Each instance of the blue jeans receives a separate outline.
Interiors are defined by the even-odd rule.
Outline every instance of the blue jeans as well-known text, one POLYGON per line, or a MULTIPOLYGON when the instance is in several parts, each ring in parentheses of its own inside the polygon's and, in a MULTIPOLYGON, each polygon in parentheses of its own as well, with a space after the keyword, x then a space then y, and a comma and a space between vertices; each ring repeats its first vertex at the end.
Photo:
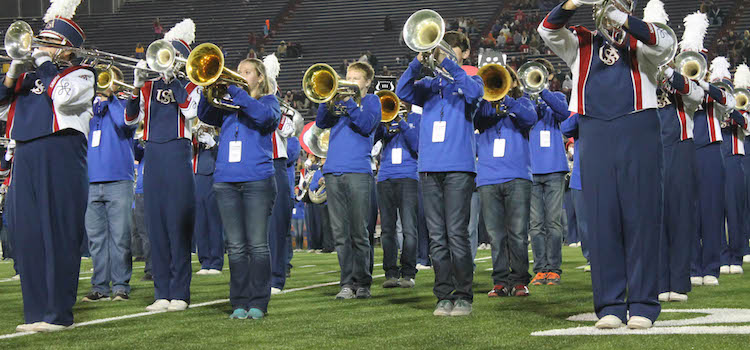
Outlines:
POLYGON ((515 179, 506 183, 481 186, 479 190, 485 222, 491 242, 491 252, 493 264, 492 278, 495 285, 503 285, 510 288, 519 285, 528 285, 531 276, 528 272, 529 262, 527 250, 528 244, 528 230, 531 182, 524 179, 515 179))
POLYGON ((468 233, 469 231, 469 239, 471 247, 471 252, 472 262, 475 258, 477 253, 479 241, 479 228, 481 208, 481 204, 480 197, 478 192, 472 192, 471 201, 470 217, 469 226, 468 233))
POLYGON ((214 188, 221 217, 225 232, 225 243, 228 253, 230 273, 230 301, 233 307, 247 309, 256 308, 266 312, 270 298, 271 278, 271 262, 267 230, 276 193, 276 182, 273 176, 266 179, 251 182, 231 183, 215 183, 214 188))
POLYGON ((418 180, 405 178, 403 179, 391 179, 383 181, 377 183, 378 197, 378 202, 380 210, 382 231, 381 238, 383 250, 383 267, 386 273, 386 278, 414 278, 416 274, 417 244, 418 180), (403 245, 401 251, 401 268, 397 265, 399 251, 397 241, 397 216, 400 216, 403 235, 403 245))
POLYGON ((565 179, 565 173, 557 173, 533 175, 533 182, 531 190, 531 194, 528 232, 531 240, 534 260, 534 273, 547 272, 562 273, 561 267, 562 257, 562 210, 565 179))
POLYGON ((92 291, 110 295, 110 282, 112 294, 119 291, 129 293, 130 289, 129 283, 132 273, 132 260, 130 251, 132 206, 134 194, 133 180, 124 180, 112 182, 94 183, 89 184, 88 203, 85 218, 85 224, 94 271, 91 279, 92 291))

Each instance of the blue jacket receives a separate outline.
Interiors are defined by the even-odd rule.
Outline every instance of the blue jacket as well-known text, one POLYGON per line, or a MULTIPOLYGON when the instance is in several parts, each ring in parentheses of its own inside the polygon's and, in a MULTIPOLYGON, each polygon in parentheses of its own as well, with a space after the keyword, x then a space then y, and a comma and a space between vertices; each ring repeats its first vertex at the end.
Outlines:
POLYGON ((385 181, 389 179, 402 179, 406 178, 411 179, 418 180, 418 150, 419 142, 420 114, 410 113, 407 117, 407 121, 401 120, 397 126, 391 125, 380 125, 376 132, 375 141, 383 139, 383 147, 380 156, 380 168, 378 172, 378 181, 385 181), (393 164, 394 149, 401 154, 401 159, 399 164, 393 164), (388 129, 397 129, 398 131, 394 133, 389 133, 388 129))
POLYGON ((399 98, 415 105, 424 106, 419 131, 419 153, 418 168, 419 172, 476 172, 474 133, 473 119, 479 102, 483 95, 483 84, 481 78, 477 76, 470 77, 458 64, 446 58, 441 64, 453 78, 455 82, 450 82, 442 77, 427 77, 420 79, 422 64, 415 58, 399 80, 396 91, 399 98), (446 122, 444 142, 433 142, 433 131, 438 122, 446 122))
POLYGON ((287 139, 287 170, 291 191, 291 197, 292 199, 296 198, 294 191, 295 185, 296 184, 295 180, 296 164, 300 155, 301 147, 298 137, 291 137, 287 139))
POLYGON ((532 180, 530 161, 528 131, 537 120, 533 103, 525 97, 515 100, 507 95, 504 102, 508 109, 508 114, 499 116, 490 102, 482 101, 474 123, 479 132, 477 138, 478 172, 476 180, 477 186, 500 184, 516 179, 532 180))
POLYGON ((134 181, 134 165, 133 136, 137 125, 126 126, 123 116, 125 107, 125 103, 114 97, 108 99, 97 98, 93 104, 94 117, 89 121, 88 154, 87 158, 89 178, 90 183, 126 180, 134 181), (96 133, 99 137, 93 137, 96 133), (93 142, 99 142, 96 146, 93 142))
POLYGON ((145 152, 143 145, 134 139, 134 143, 133 147, 134 151, 134 156, 135 160, 139 162, 137 169, 137 177, 136 184, 135 193, 139 194, 143 194, 143 174, 144 164, 143 160, 145 152))
POLYGON ((304 219, 305 215, 305 209, 304 211, 305 206, 303 202, 298 201, 294 201, 294 209, 292 213, 292 218, 295 219, 304 219))
POLYGON ((576 113, 572 115, 567 119, 561 123, 560 127, 562 132, 565 137, 573 137, 575 142, 574 145, 574 154, 573 159, 574 163, 572 172, 571 172, 569 188, 573 189, 582 190, 580 172, 580 157, 579 146, 581 141, 579 138, 578 128, 579 114, 576 113))
POLYGON ((546 174, 569 171, 566 158, 563 139, 560 129, 560 123, 566 119, 569 113, 556 113, 548 104, 562 104, 567 111, 567 104, 565 97, 562 93, 553 93, 546 89, 540 94, 543 101, 537 107, 536 111, 539 119, 532 128, 529 135, 529 142, 532 174, 546 174), (541 145, 543 140, 546 145, 541 145))
POLYGON ((346 102, 338 102, 346 107, 347 113, 339 117, 328 111, 327 103, 320 104, 316 119, 316 125, 320 128, 331 128, 328 151, 324 174, 365 173, 372 174, 370 162, 374 136, 374 132, 381 119, 381 107, 379 98, 373 94, 367 94, 361 101, 360 107, 351 98, 346 102))
POLYGON ((219 138, 219 148, 214 175, 214 182, 245 182, 262 180, 274 175, 274 170, 272 158, 272 140, 270 136, 275 130, 279 122, 281 113, 277 98, 273 95, 264 96, 257 100, 248 95, 244 90, 232 85, 227 90, 235 105, 240 106, 239 110, 235 112, 216 108, 210 105, 203 95, 198 105, 198 117, 207 124, 221 127, 219 138), (229 162, 229 155, 231 143, 241 141, 241 155, 239 162, 229 162))

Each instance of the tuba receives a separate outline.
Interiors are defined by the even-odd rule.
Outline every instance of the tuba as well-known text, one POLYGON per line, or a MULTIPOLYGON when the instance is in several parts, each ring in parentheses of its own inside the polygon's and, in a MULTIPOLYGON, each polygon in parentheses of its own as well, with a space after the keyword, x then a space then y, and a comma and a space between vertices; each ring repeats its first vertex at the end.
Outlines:
POLYGON ((344 80, 343 81, 332 67, 323 63, 317 63, 308 68, 303 77, 302 86, 304 94, 314 103, 327 103, 334 100, 334 98, 349 97, 354 98, 358 105, 360 104, 361 98, 359 87, 356 83, 344 80))
POLYGON ((321 176, 321 181, 320 185, 316 190, 312 191, 309 190, 309 183, 307 191, 308 195, 311 202, 315 204, 321 204, 327 200, 327 195, 325 182, 325 178, 321 176))
POLYGON ((442 68, 436 58, 435 51, 440 50, 444 52, 450 60, 458 63, 458 58, 449 44, 443 40, 446 27, 443 18, 435 11, 428 9, 423 9, 414 13, 409 17, 404 25, 402 35, 405 43, 411 50, 422 53, 427 52, 431 53, 426 59, 426 66, 437 75, 442 75, 447 79, 453 81, 452 77, 442 68))
POLYGON ((313 124, 309 131, 305 132, 303 135, 304 139, 304 143, 309 147, 311 152, 316 156, 320 158, 326 158, 328 150, 330 135, 330 129, 322 129, 313 124))
POLYGON ((236 72, 225 67, 225 62, 223 54, 219 47, 210 43, 204 43, 193 49, 186 61, 186 74, 189 80, 198 86, 204 87, 204 94, 209 102, 215 107, 228 110, 237 110, 239 107, 224 99, 227 85, 236 85, 248 90, 248 84, 244 78, 236 72))
POLYGON ((389 90, 381 90, 375 93, 380 98, 381 106, 381 123, 388 123, 394 121, 398 117, 407 113, 407 112, 400 100, 395 93, 389 90))
POLYGON ((685 51, 675 56, 675 66, 677 71, 686 78, 690 80, 703 80, 707 73, 708 69, 708 65, 704 56, 699 53, 691 51, 685 51))
POLYGON ((548 87, 549 72, 545 65, 539 62, 533 61, 524 63, 519 69, 518 74, 519 80, 523 87, 524 91, 530 95, 535 99, 542 91, 548 87))
POLYGON ((513 86, 513 77, 509 70, 504 66, 493 63, 486 64, 479 69, 477 74, 482 80, 484 84, 484 99, 490 102, 499 103, 509 92, 513 86))
POLYGON ((739 88, 734 90, 734 97, 736 102, 735 109, 739 111, 747 111, 750 106, 750 90, 743 88, 739 88))

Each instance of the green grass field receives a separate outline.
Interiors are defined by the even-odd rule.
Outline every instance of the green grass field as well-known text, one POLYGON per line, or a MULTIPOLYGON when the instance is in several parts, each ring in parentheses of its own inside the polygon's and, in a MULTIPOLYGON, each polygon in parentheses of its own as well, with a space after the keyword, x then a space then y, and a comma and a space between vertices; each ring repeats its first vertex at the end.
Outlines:
MULTIPOLYGON (((370 300, 333 300, 338 287, 334 285, 297 291, 272 297, 267 318, 259 321, 229 320, 230 304, 222 302, 192 308, 184 312, 152 314, 82 326, 56 333, 28 335, 0 340, 0 349, 30 348, 93 349, 194 349, 244 348, 263 349, 527 349, 743 349, 750 347, 750 335, 633 335, 540 337, 529 335, 536 331, 585 326, 591 326, 593 322, 574 322, 565 320, 571 316, 592 311, 590 276, 577 268, 585 263, 579 249, 564 247, 564 270, 562 286, 531 286, 531 297, 488 299, 485 295, 491 288, 489 251, 479 251, 474 284, 475 297, 473 316, 461 318, 439 318, 431 315, 436 301, 432 294, 433 274, 431 270, 418 272, 415 289, 381 289, 382 277, 375 279, 370 300)), ((143 313, 147 305, 153 301, 153 286, 141 281, 143 263, 135 263, 131 300, 126 302, 78 303, 74 310, 77 323, 143 313)), ((746 276, 722 276, 720 287, 699 287, 692 292, 687 303, 666 305, 664 309, 727 308, 750 308, 746 276)), ((296 253, 292 276, 287 282, 287 290, 338 281, 338 266, 335 254, 296 253)), ((20 282, 0 281, 0 335, 13 334, 15 326, 23 322, 20 282)), ((227 268, 222 276, 192 276, 192 305, 228 298, 229 273, 227 268)), ((697 317, 697 314, 662 313, 660 320, 697 317)), ((0 263, 0 280, 13 275, 11 263, 0 263)), ((81 278, 90 277, 91 260, 83 260, 81 278)), ((79 299, 89 290, 90 280, 80 280, 79 299)), ((382 261, 382 251, 376 250, 376 264, 382 261)), ((382 275, 382 267, 376 265, 374 276, 382 275)), ((193 263, 196 272, 200 265, 193 263)))

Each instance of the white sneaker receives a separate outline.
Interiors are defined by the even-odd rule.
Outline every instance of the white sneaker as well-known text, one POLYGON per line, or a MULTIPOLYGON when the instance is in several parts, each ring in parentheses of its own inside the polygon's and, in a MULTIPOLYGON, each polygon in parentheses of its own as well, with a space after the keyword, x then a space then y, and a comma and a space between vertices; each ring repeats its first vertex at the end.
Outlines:
POLYGON ((743 262, 746 263, 750 263, 750 255, 745 255, 743 258, 743 262))
POLYGON ((658 300, 661 302, 668 302, 670 299, 670 292, 663 292, 665 293, 660 293, 658 296, 658 300))
POLYGON ((183 311, 187 309, 188 307, 188 303, 182 300, 175 299, 170 301, 167 311, 183 311))
POLYGON ((585 272, 586 272, 590 273, 591 271, 591 265, 586 265, 583 270, 585 272))
POLYGON ((206 269, 201 269, 195 273, 197 274, 195 275, 206 275, 208 274, 208 270, 206 269))
POLYGON ((146 308, 147 311, 165 311, 170 305, 170 301, 165 299, 159 299, 155 301, 155 302, 148 306, 146 308))
POLYGON ((209 269, 206 274, 209 275, 219 275, 223 273, 219 270, 215 269, 209 269))
POLYGON ((729 268, 729 273, 732 274, 743 274, 744 272, 744 271, 741 265, 731 265, 729 268))
POLYGON ((281 293, 281 289, 273 287, 271 289, 271 295, 276 295, 281 293))
POLYGON ((19 281, 20 279, 20 274, 17 274, 12 277, 11 278, 12 281, 19 281))
POLYGON ((720 274, 729 274, 730 272, 730 266, 728 265, 722 265, 720 268, 720 274))
POLYGON ((37 323, 27 324, 22 324, 17 326, 15 330, 17 332, 33 332, 35 327, 42 322, 35 322, 37 323))
POLYGON ((653 325, 652 321, 650 319, 640 316, 631 316, 627 324, 627 328, 632 329, 647 329, 652 327, 653 325))
POLYGON ((599 329, 613 329, 622 327, 623 325, 622 321, 616 316, 612 315, 606 315, 600 319, 596 322, 595 327, 599 329))
POLYGON ((417 264, 416 267, 417 270, 427 270, 431 269, 431 266, 421 265, 423 264, 417 264))
POLYGON ((719 281, 718 278, 713 276, 708 275, 703 277, 703 285, 710 286, 717 286, 719 285, 719 281))
POLYGON ((45 322, 39 322, 33 327, 33 331, 38 332, 54 332, 63 330, 69 327, 65 326, 53 324, 50 324, 45 322))
POLYGON ((569 247, 575 247, 578 245, 575 243, 571 243, 570 242, 569 247))
POLYGON ((680 302, 684 302, 688 300, 688 295, 675 292, 669 292, 669 301, 680 302))
POLYGON ((691 281, 691 285, 696 286, 700 286, 704 284, 703 277, 691 277, 690 280, 691 281))

